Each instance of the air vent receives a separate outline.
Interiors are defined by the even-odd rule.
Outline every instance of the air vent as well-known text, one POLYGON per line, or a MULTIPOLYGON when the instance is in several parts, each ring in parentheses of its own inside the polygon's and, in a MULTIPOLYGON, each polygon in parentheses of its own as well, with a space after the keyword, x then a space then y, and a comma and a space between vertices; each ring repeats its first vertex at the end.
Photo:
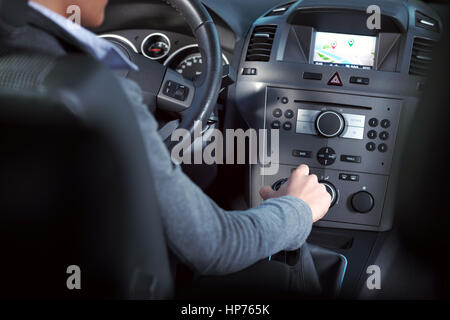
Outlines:
POLYGON ((294 4, 296 3, 294 2, 290 2, 292 3, 285 4, 274 9, 265 16, 265 17, 274 16, 280 16, 287 12, 290 7, 294 4))
POLYGON ((436 32, 439 32, 439 25, 438 21, 425 15, 418 11, 416 11, 415 18, 415 25, 418 27, 422 28, 436 32))
POLYGON ((253 31, 250 42, 247 52, 246 61, 264 61, 266 62, 270 60, 270 56, 277 27, 276 25, 266 25, 264 26, 256 26, 253 31))
POLYGON ((421 38, 415 38, 412 51, 409 74, 423 76, 427 76, 430 67, 432 63, 432 53, 435 42, 434 41, 421 38))

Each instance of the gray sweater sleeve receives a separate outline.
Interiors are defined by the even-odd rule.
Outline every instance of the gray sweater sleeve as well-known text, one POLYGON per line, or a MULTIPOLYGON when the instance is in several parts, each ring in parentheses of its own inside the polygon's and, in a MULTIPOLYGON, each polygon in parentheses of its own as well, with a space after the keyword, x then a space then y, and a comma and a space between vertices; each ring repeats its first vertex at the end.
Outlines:
POLYGON ((245 211, 226 211, 222 209, 189 179, 178 166, 172 164, 169 153, 157 131, 157 124, 153 116, 142 102, 140 90, 136 84, 125 80, 124 85, 133 103, 134 109, 144 137, 151 168, 158 192, 157 197, 168 242, 171 249, 181 260, 201 274, 215 275, 226 274, 242 270, 258 261, 283 250, 293 250, 302 246, 310 232, 312 224, 312 213, 308 205, 300 199, 288 196, 266 201, 259 206, 245 211))

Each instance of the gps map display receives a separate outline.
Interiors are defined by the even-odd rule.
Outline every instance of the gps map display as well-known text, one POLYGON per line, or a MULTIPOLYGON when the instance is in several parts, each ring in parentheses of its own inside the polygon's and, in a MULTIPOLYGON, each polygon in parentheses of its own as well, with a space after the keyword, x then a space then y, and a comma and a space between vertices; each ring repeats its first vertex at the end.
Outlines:
POLYGON ((314 56, 313 60, 314 64, 323 65, 344 66, 342 67, 357 68, 370 69, 374 66, 374 61, 376 41, 376 37, 336 33, 316 32, 315 43, 314 56))

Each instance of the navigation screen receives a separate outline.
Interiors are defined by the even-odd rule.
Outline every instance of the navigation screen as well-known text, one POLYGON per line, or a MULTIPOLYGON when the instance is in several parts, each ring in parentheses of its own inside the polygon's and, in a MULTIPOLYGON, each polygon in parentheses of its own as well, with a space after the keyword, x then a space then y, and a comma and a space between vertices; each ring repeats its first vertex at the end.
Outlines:
POLYGON ((374 61, 376 38, 377 37, 346 34, 320 32, 316 32, 315 43, 314 56, 313 60, 314 64, 323 65, 341 66, 352 68, 373 69, 374 61))

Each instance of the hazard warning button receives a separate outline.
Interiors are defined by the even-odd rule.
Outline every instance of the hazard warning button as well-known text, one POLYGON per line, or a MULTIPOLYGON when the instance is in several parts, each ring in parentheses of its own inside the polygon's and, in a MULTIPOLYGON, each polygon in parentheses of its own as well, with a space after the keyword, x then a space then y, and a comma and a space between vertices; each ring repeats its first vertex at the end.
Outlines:
POLYGON ((333 76, 332 76, 328 82, 328 85, 340 86, 344 85, 343 84, 339 75, 338 72, 335 72, 333 76))

